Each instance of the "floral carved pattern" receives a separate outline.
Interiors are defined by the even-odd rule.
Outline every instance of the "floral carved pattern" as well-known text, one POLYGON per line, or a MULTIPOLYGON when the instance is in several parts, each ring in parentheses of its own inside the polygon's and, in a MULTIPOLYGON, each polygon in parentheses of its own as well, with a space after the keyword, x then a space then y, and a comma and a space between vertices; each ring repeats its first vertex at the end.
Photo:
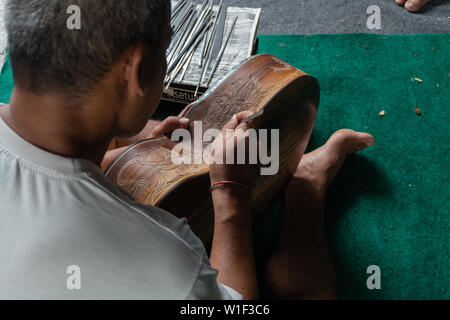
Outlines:
POLYGON ((268 93, 271 89, 263 90, 265 91, 260 90, 261 84, 259 78, 253 74, 238 78, 230 85, 230 89, 226 92, 217 93, 213 94, 213 99, 212 104, 216 106, 210 109, 205 116, 203 123, 203 129, 205 130, 219 126, 221 126, 231 119, 233 115, 242 111, 253 110, 257 107, 268 93))

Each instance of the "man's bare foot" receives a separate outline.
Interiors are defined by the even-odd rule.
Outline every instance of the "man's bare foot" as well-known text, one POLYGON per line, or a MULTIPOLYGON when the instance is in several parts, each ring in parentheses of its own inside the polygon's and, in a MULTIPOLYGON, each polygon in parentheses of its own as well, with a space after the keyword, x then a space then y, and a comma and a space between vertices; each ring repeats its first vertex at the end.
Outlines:
POLYGON ((293 189, 299 187, 299 184, 302 188, 306 187, 313 189, 322 200, 325 197, 327 189, 341 168, 343 163, 347 156, 374 144, 374 137, 367 133, 358 132, 348 129, 341 129, 333 134, 325 144, 319 148, 309 153, 304 155, 293 175, 292 181, 287 190, 289 192, 293 189))
POLYGON ((374 139, 370 134, 362 133, 347 129, 342 129, 333 134, 325 145, 305 155, 299 164, 291 182, 285 193, 286 204, 285 219, 282 234, 278 248, 269 261, 265 271, 267 286, 270 297, 308 299, 331 299, 336 297, 337 293, 336 278, 332 261, 327 244, 324 228, 324 205, 326 192, 330 184, 340 169, 346 157, 350 154, 356 152, 374 144, 374 139))
POLYGON ((427 3, 432 0, 395 0, 395 1, 398 5, 402 5, 406 8, 405 9, 411 12, 415 12, 417 11, 427 3))

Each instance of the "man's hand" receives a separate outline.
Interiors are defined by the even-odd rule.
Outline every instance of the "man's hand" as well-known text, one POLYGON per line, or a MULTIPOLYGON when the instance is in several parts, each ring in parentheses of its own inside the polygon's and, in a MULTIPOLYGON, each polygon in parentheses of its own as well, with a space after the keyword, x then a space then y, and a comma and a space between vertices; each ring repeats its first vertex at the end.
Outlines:
POLYGON ((148 138, 155 138, 164 135, 168 134, 178 129, 188 128, 187 127, 189 123, 189 119, 181 117, 172 116, 167 118, 160 123, 155 127, 154 128, 148 138))
POLYGON ((153 120, 149 120, 143 130, 139 134, 129 138, 116 138, 112 141, 108 150, 126 147, 139 141, 151 138, 156 138, 166 134, 168 134, 177 129, 187 128, 189 123, 189 119, 178 116, 172 116, 167 118, 161 122, 153 120))
POLYGON ((187 128, 189 121, 187 118, 172 116, 161 122, 149 120, 145 128, 137 135, 130 138, 121 139, 119 138, 114 138, 111 142, 101 164, 101 167, 104 171, 114 159, 130 145, 142 140, 159 137, 165 134, 171 133, 171 132, 177 130, 175 129, 187 128))
POLYGON ((253 165, 249 164, 249 135, 248 131, 250 127, 248 123, 241 123, 242 120, 252 115, 254 112, 247 111, 236 114, 224 127, 221 132, 221 135, 217 137, 214 143, 214 155, 215 159, 222 159, 222 164, 211 163, 210 168, 210 175, 212 184, 216 182, 225 180, 230 181, 234 181, 249 186, 252 184, 257 176, 257 165, 253 165), (240 144, 245 145, 245 164, 237 164, 237 146, 240 144), (233 163, 226 163, 226 155, 229 153, 234 154, 233 163), (231 134, 227 135, 228 130, 231 134))

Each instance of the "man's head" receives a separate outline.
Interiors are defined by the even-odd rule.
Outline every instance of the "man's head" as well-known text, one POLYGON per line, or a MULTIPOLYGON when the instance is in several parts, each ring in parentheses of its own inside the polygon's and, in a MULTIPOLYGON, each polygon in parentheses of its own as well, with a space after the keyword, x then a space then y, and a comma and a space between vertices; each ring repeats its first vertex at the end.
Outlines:
POLYGON ((113 101, 108 101, 108 109, 98 110, 104 116, 116 119, 116 132, 122 135, 134 134, 142 128, 148 118, 154 111, 161 95, 163 78, 166 72, 165 53, 170 37, 170 0, 7 0, 6 25, 8 33, 10 57, 16 86, 23 91, 40 96, 51 95, 70 99, 77 106, 94 99, 99 95, 109 95, 113 101), (81 30, 70 30, 67 26, 67 21, 73 13, 67 9, 74 4, 80 8, 81 30))

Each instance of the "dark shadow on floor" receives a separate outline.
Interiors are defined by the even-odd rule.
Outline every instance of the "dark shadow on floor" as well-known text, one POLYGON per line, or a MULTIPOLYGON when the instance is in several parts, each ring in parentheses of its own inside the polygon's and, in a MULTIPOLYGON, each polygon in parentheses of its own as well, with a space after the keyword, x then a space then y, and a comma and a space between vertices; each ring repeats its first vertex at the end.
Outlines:
MULTIPOLYGON (((368 291, 365 285, 361 278, 361 274, 355 274, 352 270, 348 270, 345 266, 348 262, 348 259, 354 259, 358 257, 341 257, 336 248, 339 240, 338 230, 339 222, 351 212, 355 202, 359 197, 382 198, 392 192, 388 178, 377 166, 374 162, 363 156, 355 154, 348 157, 342 169, 331 186, 327 197, 325 215, 326 231, 337 273, 341 297, 356 298, 367 297, 368 291)), ((355 242, 355 247, 359 246, 355 242)), ((371 248, 373 254, 374 248, 371 248)), ((380 251, 380 255, 384 254, 380 251)))
MULTIPOLYGON (((329 241, 334 241, 337 229, 338 221, 344 217, 349 211, 356 200, 362 195, 373 197, 381 197, 390 192, 389 181, 377 167, 375 163, 363 156, 357 155, 352 155, 347 158, 341 171, 330 188, 326 204, 326 228, 329 241)), ((280 235, 283 222, 284 210, 284 201, 283 194, 280 194, 273 202, 267 213, 261 216, 255 221, 254 230, 255 257, 257 268, 258 277, 261 287, 263 282, 263 274, 267 261, 272 253, 275 249, 280 235)), ((346 287, 356 287, 360 286, 360 279, 345 273, 345 270, 337 270, 338 274, 338 279, 341 274, 345 275, 346 283, 346 287)), ((313 136, 310 144, 311 148, 315 148, 319 142, 318 139, 313 136)))
POLYGON ((373 197, 381 197, 391 192, 389 183, 387 177, 379 169, 374 162, 363 156, 356 154, 351 154, 346 160, 341 170, 330 187, 328 193, 326 205, 326 216, 332 221, 340 219, 352 206, 356 198, 364 194, 373 197))

